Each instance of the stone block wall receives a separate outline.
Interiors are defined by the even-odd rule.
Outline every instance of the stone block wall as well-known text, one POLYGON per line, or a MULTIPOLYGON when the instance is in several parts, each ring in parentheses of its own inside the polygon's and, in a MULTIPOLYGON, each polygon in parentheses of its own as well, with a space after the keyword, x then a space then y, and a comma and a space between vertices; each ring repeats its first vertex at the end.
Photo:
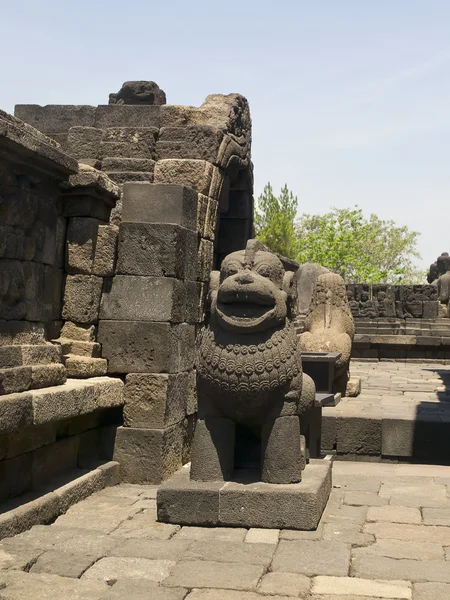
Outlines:
POLYGON ((119 194, 118 189, 101 173, 79 171, 77 160, 62 152, 57 143, 23 122, 0 111, 0 482, 0 503, 27 492, 39 493, 57 478, 69 479, 75 470, 88 468, 112 457, 117 423, 122 420, 123 382, 118 378, 94 377, 80 381, 74 381, 69 359, 73 354, 100 353, 99 344, 95 342, 95 323, 98 318, 90 300, 86 301, 81 323, 63 322, 95 287, 99 304, 103 278, 111 274, 110 241, 98 220, 95 237, 92 216, 105 219, 104 228, 109 228, 109 213, 119 194), (90 285, 84 294, 73 284, 76 277, 99 278, 100 286, 90 285), (55 344, 51 341, 60 335, 62 326, 67 338, 55 344), (88 256, 94 240, 93 264, 88 268, 88 256), (88 342, 83 336, 92 337, 88 342))
POLYGON ((392 285, 347 284, 347 294, 354 319, 362 319, 391 318, 402 319, 418 318, 433 319, 439 317, 439 306, 437 288, 431 285, 392 285))
POLYGON ((141 96, 128 105, 130 85, 126 94, 113 95, 109 105, 94 107, 18 105, 15 114, 62 144, 63 148, 82 163, 103 171, 123 189, 123 196, 107 217, 102 204, 93 202, 69 186, 66 215, 69 219, 67 239, 66 279, 62 317, 64 321, 59 342, 63 349, 66 367, 74 378, 106 372, 125 380, 124 426, 118 430, 114 456, 121 462, 122 479, 134 482, 160 482, 188 460, 196 413, 194 349, 196 332, 204 320, 204 305, 211 270, 231 251, 243 248, 253 232, 253 178, 250 154, 251 124, 247 100, 237 94, 209 96, 200 108, 141 102, 141 96), (98 271, 99 263, 109 267, 98 271))

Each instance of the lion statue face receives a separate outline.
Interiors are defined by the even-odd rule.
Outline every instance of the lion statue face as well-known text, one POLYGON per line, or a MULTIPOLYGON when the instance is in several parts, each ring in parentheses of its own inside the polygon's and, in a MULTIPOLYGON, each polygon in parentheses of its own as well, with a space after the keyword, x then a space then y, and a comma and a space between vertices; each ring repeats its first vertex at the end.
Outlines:
POLYGON ((283 325, 291 310, 294 286, 294 273, 285 271, 282 263, 277 256, 268 251, 255 240, 249 240, 246 250, 231 253, 223 260, 220 272, 213 272, 211 276, 211 315, 222 329, 242 333, 250 333, 262 331, 283 325))

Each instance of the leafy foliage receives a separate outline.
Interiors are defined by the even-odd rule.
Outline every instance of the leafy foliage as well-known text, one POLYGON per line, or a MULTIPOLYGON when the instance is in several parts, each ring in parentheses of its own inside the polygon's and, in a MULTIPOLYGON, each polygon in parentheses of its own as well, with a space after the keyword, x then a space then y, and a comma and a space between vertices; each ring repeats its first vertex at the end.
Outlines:
POLYGON ((276 197, 269 182, 258 200, 255 218, 255 226, 258 239, 272 250, 288 257, 295 258, 297 251, 297 237, 295 229, 295 219, 297 211, 298 201, 288 189, 286 185, 282 188, 279 197, 276 197))
POLYGON ((333 208, 324 215, 303 214, 296 223, 297 198, 284 186, 278 199, 274 194, 271 186, 268 183, 259 199, 256 220, 257 237, 272 250, 303 263, 308 262, 318 263, 341 275, 346 282, 383 283, 420 283, 425 275, 414 266, 413 259, 420 257, 416 249, 418 233, 397 225, 391 220, 382 220, 372 213, 367 219, 360 208, 344 209, 333 208))

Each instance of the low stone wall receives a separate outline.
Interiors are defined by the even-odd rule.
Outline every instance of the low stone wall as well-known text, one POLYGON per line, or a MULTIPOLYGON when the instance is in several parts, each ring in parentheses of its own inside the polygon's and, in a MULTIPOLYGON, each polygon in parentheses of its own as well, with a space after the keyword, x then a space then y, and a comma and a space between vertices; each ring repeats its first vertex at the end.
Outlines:
POLYGON ((391 285, 347 284, 347 295, 352 313, 356 323, 360 320, 368 320, 380 318, 415 319, 433 319, 439 316, 439 306, 437 288, 431 285, 391 285))
POLYGON ((69 475, 77 469, 89 469, 101 461, 110 461, 113 455, 116 429, 122 418, 123 392, 123 382, 119 379, 101 377, 81 381, 69 380, 63 385, 3 396, 0 403, 0 503, 30 491, 38 491, 55 478, 69 475))

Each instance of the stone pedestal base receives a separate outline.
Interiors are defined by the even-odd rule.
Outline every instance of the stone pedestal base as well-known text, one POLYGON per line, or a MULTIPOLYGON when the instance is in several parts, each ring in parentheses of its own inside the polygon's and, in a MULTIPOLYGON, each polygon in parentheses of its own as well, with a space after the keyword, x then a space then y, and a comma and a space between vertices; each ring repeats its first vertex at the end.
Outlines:
POLYGON ((190 465, 185 466, 158 489, 157 500, 158 520, 163 522, 186 525, 205 526, 226 526, 312 530, 317 527, 331 491, 331 461, 313 460, 306 467, 302 474, 302 482, 297 484, 269 484, 258 481, 259 473, 251 470, 237 471, 235 481, 219 482, 202 482, 189 480, 190 465))

